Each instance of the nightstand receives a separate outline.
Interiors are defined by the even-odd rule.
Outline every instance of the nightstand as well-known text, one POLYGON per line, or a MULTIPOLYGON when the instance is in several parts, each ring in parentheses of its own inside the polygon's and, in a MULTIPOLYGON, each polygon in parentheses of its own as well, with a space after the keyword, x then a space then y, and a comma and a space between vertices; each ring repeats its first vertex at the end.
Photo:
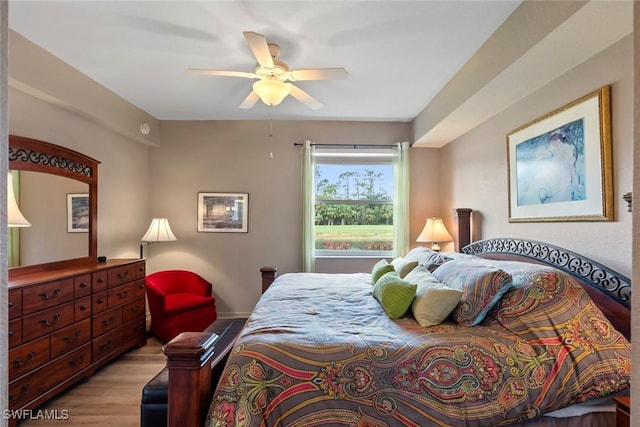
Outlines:
POLYGON ((621 397, 615 397, 614 399, 617 405, 616 408, 616 427, 630 427, 630 396, 623 396, 621 397))

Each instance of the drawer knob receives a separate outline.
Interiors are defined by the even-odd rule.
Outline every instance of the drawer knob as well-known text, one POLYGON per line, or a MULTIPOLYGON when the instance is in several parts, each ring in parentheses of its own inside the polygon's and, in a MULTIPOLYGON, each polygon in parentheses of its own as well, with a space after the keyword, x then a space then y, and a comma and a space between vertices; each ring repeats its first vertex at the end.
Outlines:
POLYGON ((89 285, 85 282, 82 282, 80 285, 81 288, 85 288, 89 285))
POLYGON ((9 338, 11 338, 14 334, 14 333, 11 329, 8 333, 9 338))
POLYGON ((84 361, 85 359, 85 355, 83 354, 77 359, 69 361, 69 366, 70 364, 73 368, 74 367, 81 365, 84 361))
POLYGON ((102 278, 100 278, 96 281, 98 281, 98 283, 104 283, 104 279, 102 278))
POLYGON ((14 367, 19 367, 23 366, 28 363, 33 361, 35 358, 36 353, 32 351, 27 355, 26 359, 22 360, 23 359, 13 359, 12 363, 14 367))
POLYGON ((87 308, 87 305, 84 304, 80 306, 80 310, 83 311, 87 310, 88 306, 87 308))
POLYGON ((24 384, 19 395, 14 395, 10 394, 9 396, 10 400, 15 401, 20 399, 27 395, 29 388, 29 384, 24 384))
POLYGON ((110 340, 101 345, 99 345, 100 350, 103 351, 108 348, 111 347, 112 342, 110 340))
POLYGON ((112 324, 115 320, 115 317, 111 316, 113 317, 111 317, 107 319, 102 320, 102 322, 104 325, 108 325, 112 324))
POLYGON ((60 289, 55 289, 51 295, 49 295, 46 293, 40 293, 39 296, 40 296, 42 300, 49 300, 55 298, 59 296, 61 291, 60 289))
POLYGON ((104 298, 99 298, 97 301, 98 304, 100 304, 104 303, 104 298))
POLYGON ((127 297, 128 293, 128 291, 125 291, 117 293, 118 297, 120 297, 122 299, 127 297))
POLYGON ((10 300, 8 304, 9 308, 12 308, 14 304, 15 303, 11 301, 10 300))
POLYGON ((80 331, 76 331, 74 335, 71 337, 68 336, 64 338, 64 341, 67 343, 71 343, 76 341, 80 338, 81 334, 81 332, 80 331))
POLYGON ((118 272, 117 277, 122 280, 127 278, 128 274, 128 272, 122 272, 124 273, 119 273, 118 272))
POLYGON ((58 322, 61 318, 61 314, 56 314, 50 322, 48 319, 44 319, 40 320, 40 323, 44 325, 42 326, 50 326, 58 322))

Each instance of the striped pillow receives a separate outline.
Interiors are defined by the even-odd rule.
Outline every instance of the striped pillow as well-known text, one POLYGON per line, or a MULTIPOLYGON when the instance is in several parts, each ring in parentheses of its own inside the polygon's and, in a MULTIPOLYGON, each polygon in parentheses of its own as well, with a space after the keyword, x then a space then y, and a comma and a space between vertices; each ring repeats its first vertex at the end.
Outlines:
POLYGON ((405 314, 411 305, 416 293, 417 285, 400 278, 395 271, 384 275, 376 282, 373 288, 373 295, 380 303, 390 318, 400 318, 405 314))
POLYGON ((463 291, 461 299, 451 315, 457 323, 469 326, 476 325, 482 321, 488 312, 500 299, 504 293, 512 287, 512 278, 510 274, 499 268, 471 258, 462 258, 444 263, 433 272, 433 276, 439 281, 449 287, 463 291))

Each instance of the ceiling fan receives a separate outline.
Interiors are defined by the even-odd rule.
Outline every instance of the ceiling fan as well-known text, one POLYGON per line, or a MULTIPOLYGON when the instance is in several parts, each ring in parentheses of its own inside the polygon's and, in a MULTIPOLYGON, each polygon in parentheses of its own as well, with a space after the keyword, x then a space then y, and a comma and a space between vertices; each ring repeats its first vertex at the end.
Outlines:
POLYGON ((342 79, 348 78, 345 68, 325 68, 290 70, 286 63, 278 60, 280 49, 278 45, 268 43, 263 35, 248 30, 243 33, 258 63, 254 72, 231 71, 208 69, 188 69, 187 72, 194 74, 258 79, 253 85, 253 90, 243 101, 239 108, 247 109, 252 108, 260 98, 266 104, 272 106, 278 105, 287 95, 291 95, 312 109, 320 109, 323 104, 303 90, 287 81, 321 80, 342 79))

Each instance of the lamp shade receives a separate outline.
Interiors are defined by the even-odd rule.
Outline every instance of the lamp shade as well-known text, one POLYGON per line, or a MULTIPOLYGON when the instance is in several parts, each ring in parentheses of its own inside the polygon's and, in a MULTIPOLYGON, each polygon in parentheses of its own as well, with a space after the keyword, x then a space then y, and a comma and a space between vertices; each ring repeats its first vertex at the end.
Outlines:
POLYGON ((167 218, 153 218, 151 223, 147 231, 140 241, 148 243, 159 242, 176 241, 177 239, 173 233, 168 222, 167 218))
POLYGON ((429 242, 433 244, 431 249, 436 251, 440 249, 437 243, 454 241, 452 237, 446 229, 441 218, 433 217, 427 219, 424 228, 416 240, 419 242, 429 242))
POLYGON ((285 97, 289 94, 290 88, 287 84, 279 80, 271 79, 257 80, 253 85, 253 89, 264 103, 270 106, 274 106, 280 104, 285 97))
POLYGON ((13 177, 10 171, 8 174, 7 195, 7 227, 30 227, 31 223, 24 217, 19 208, 14 194, 13 181, 13 177))

